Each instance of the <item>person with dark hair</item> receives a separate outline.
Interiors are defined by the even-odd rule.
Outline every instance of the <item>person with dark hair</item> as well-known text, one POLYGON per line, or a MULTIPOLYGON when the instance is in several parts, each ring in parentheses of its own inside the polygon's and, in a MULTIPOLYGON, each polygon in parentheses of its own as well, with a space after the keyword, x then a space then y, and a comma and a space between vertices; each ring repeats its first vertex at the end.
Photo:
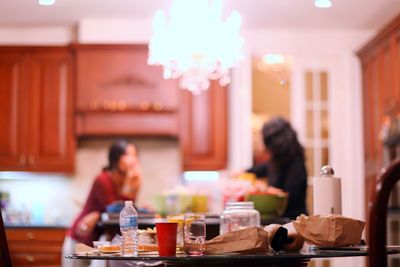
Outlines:
MULTIPOLYGON (((97 221, 99 220, 102 212, 105 212, 107 206, 116 201, 132 200, 135 201, 141 184, 141 172, 136 148, 133 144, 121 139, 113 143, 109 149, 108 158, 108 164, 95 179, 92 186, 86 201, 82 210, 75 220, 68 232, 64 244, 63 253, 74 253, 74 247, 76 243, 83 243, 90 246, 93 246, 92 242, 99 239, 100 231, 96 226, 97 221)), ((81 264, 72 260, 63 261, 63 266, 87 266, 87 263, 81 264)))
POLYGON ((306 172, 304 150, 298 140, 296 133, 287 120, 277 117, 264 124, 261 132, 267 157, 267 161, 261 164, 255 166, 247 170, 247 172, 253 173, 259 178, 268 178, 268 191, 277 193, 283 191, 288 193, 288 204, 283 216, 294 220, 299 214, 307 214, 306 207, 307 171, 306 172))

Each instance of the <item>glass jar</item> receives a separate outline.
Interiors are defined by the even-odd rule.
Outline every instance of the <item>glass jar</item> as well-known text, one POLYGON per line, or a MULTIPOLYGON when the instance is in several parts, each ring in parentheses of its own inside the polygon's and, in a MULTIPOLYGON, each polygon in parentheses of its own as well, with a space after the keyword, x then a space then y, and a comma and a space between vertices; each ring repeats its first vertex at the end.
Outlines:
POLYGON ((259 227, 260 225, 260 213, 254 209, 254 202, 227 202, 224 210, 220 217, 220 235, 227 232, 234 231, 254 226, 259 227))

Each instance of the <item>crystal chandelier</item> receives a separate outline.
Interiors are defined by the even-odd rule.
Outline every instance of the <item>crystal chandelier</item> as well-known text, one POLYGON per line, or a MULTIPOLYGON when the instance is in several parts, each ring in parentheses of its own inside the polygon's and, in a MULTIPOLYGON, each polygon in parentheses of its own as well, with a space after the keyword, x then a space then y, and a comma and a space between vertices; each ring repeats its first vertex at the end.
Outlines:
POLYGON ((218 79, 220 84, 224 86, 230 83, 229 69, 235 66, 242 56, 242 52, 243 40, 239 34, 241 23, 241 17, 237 11, 233 11, 229 17, 225 20, 222 19, 222 0, 174 0, 168 16, 161 10, 157 11, 153 20, 153 34, 149 44, 149 53, 148 64, 153 65, 159 65, 163 66, 163 77, 166 79, 173 79, 180 78, 180 87, 187 89, 193 93, 197 94, 209 88, 209 79, 218 79))

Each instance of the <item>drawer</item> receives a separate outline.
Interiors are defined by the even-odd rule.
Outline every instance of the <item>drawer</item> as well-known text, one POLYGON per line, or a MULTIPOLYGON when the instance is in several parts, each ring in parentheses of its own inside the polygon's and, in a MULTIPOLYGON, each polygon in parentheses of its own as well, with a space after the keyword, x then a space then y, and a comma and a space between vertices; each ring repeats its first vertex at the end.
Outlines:
POLYGON ((62 247, 63 243, 59 242, 32 242, 26 241, 22 242, 16 241, 12 241, 14 242, 9 242, 9 250, 11 254, 16 253, 59 253, 62 249, 62 247))
POLYGON ((61 262, 61 254, 59 253, 18 253, 14 254, 11 254, 11 258, 12 260, 13 266, 21 265, 22 266, 36 266, 53 265, 57 265, 59 266, 61 262))
POLYGON ((66 231, 65 229, 29 228, 14 228, 10 229, 6 229, 6 233, 8 241, 8 245, 12 261, 14 267, 26 267, 30 266, 51 267, 59 267, 61 262, 61 253, 66 231))
POLYGON ((8 242, 17 241, 54 241, 63 242, 65 235, 66 231, 63 229, 33 229, 25 228, 23 229, 7 229, 6 232, 8 242))

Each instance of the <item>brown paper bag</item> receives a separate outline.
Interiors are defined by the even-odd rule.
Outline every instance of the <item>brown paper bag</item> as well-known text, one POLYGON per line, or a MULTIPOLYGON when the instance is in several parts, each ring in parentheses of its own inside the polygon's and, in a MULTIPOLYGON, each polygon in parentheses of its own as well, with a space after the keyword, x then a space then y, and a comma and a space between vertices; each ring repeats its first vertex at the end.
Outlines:
POLYGON ((257 227, 252 227, 226 233, 218 236, 206 242, 206 246, 205 251, 206 254, 219 254, 235 252, 242 253, 246 253, 267 252, 269 248, 268 232, 261 228, 257 227))
POLYGON ((308 217, 304 215, 299 216, 293 223, 296 230, 308 243, 319 246, 335 246, 356 245, 360 243, 363 230, 365 226, 364 222, 338 215, 330 214, 332 215, 316 215, 308 217))
POLYGON ((298 233, 294 227, 294 223, 292 222, 291 222, 284 225, 282 226, 287 229, 288 233, 288 243, 285 245, 284 250, 287 251, 299 251, 303 246, 304 242, 304 238, 298 233))
POLYGON ((282 251, 280 250, 291 251, 298 251, 302 248, 304 241, 303 237, 295 230, 292 222, 283 225, 273 224, 263 227, 268 233, 269 235, 270 247, 276 251, 282 251))

